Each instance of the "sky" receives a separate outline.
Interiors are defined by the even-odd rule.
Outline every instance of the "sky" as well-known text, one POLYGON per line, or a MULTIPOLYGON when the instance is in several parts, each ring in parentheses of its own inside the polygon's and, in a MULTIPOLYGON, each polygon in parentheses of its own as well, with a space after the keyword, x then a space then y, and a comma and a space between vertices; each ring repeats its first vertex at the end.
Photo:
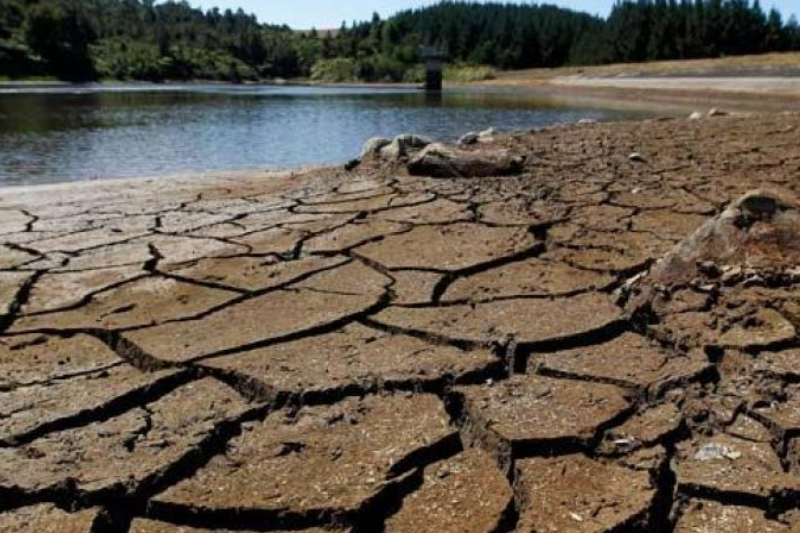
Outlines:
MULTIPOLYGON (((400 10, 432 4, 437 0, 190 0, 190 3, 207 9, 216 6, 222 9, 236 9, 240 7, 250 13, 255 13, 262 22, 286 24, 295 29, 326 29, 339 27, 343 21, 366 20, 376 11, 384 18, 400 10)), ((601 15, 607 14, 614 0, 550 0, 546 3, 553 3, 566 7, 601 15)), ((800 16, 799 0, 760 0, 765 10, 775 5, 787 18, 791 13, 800 16)))

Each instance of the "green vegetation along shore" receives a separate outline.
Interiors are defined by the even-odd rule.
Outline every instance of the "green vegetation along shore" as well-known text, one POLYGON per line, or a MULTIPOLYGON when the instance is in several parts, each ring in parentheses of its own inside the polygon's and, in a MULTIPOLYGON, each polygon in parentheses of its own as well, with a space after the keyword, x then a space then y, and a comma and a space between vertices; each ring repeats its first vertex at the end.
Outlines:
POLYGON ((372 20, 343 25, 337 30, 295 31, 286 26, 265 25, 243 11, 198 10, 185 2, 145 0, 0 0, 0 79, 54 78, 71 81, 113 80, 213 80, 236 81, 307 78, 323 81, 415 82, 421 79, 418 52, 420 45, 434 45, 447 51, 453 61, 445 76, 453 81, 473 81, 494 78, 495 69, 552 68, 573 65, 596 65, 657 60, 708 58, 800 50, 800 27, 795 19, 784 20, 778 11, 764 12, 757 0, 619 0, 607 19, 549 5, 460 2, 445 1, 430 7, 400 12, 386 21, 375 15, 372 20))

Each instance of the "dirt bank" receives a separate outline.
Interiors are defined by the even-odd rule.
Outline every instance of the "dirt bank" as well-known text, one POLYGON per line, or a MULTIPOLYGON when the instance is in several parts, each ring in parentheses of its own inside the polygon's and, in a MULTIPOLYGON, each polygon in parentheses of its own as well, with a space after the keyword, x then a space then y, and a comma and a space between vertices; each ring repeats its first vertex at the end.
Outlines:
POLYGON ((528 90, 539 94, 568 99, 595 101, 599 100, 627 102, 631 105, 675 105, 700 111, 710 108, 724 106, 736 110, 765 111, 800 110, 800 54, 796 53, 771 54, 713 59, 641 63, 500 72, 497 79, 477 84, 492 87, 502 87, 528 90))

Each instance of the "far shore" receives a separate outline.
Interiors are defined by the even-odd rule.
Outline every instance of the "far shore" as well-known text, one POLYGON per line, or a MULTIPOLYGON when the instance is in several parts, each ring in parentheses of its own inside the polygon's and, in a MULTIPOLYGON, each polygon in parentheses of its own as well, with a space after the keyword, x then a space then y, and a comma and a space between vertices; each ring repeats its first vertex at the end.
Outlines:
MULTIPOLYGON (((717 106, 739 111, 761 111, 800 110, 800 76, 770 76, 748 75, 744 76, 702 75, 682 76, 637 74, 609 76, 587 73, 544 76, 538 71, 501 72, 496 79, 474 82, 445 83, 445 89, 462 89, 491 91, 500 90, 560 100, 575 104, 618 106, 636 108, 659 106, 681 112, 703 111, 717 106)), ((157 90, 169 90, 174 87, 200 85, 215 85, 237 87, 275 87, 288 86, 354 89, 422 89, 416 84, 386 83, 326 83, 303 80, 278 80, 237 84, 215 81, 197 81, 156 83, 144 82, 97 82, 82 84, 52 81, 0 82, 0 89, 54 89, 65 88, 112 89, 116 86, 157 90)))

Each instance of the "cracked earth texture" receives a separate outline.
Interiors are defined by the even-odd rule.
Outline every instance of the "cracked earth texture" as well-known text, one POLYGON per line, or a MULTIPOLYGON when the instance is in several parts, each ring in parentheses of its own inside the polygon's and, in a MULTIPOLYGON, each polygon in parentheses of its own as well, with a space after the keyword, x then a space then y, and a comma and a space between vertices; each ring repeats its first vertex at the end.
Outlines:
POLYGON ((0 532, 139 533, 232 531, 393 533, 674 532, 800 532, 800 204, 800 115, 783 114, 688 121, 657 120, 628 124, 565 126, 498 137, 480 147, 526 157, 519 176, 475 179, 411 178, 400 163, 365 162, 352 172, 331 168, 279 175, 219 176, 209 179, 84 184, 0 192, 0 532), (758 189, 780 191, 772 200, 742 194, 758 189))

